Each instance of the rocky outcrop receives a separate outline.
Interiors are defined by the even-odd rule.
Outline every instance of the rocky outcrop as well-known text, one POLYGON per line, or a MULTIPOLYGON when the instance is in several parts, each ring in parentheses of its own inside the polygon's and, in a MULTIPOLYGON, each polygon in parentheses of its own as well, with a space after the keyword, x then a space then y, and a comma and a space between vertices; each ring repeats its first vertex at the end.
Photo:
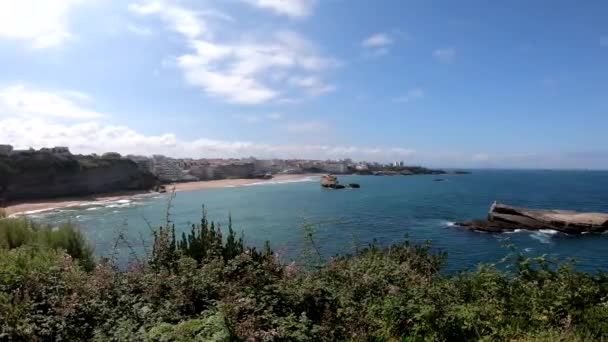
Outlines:
POLYGON ((601 232, 608 231, 608 213, 597 213, 581 212, 566 210, 555 210, 523 208, 510 206, 494 202, 491 207, 486 220, 475 220, 458 223, 459 226, 480 231, 493 232, 503 232, 512 231, 516 229, 526 229, 533 230, 550 229, 569 234, 578 234, 590 232, 601 232))
POLYGON ((329 188, 336 188, 336 187, 339 183, 336 176, 332 175, 325 175, 320 178, 320 183, 322 187, 329 188))
POLYGON ((18 201, 69 196, 81 196, 93 194, 129 190, 143 190, 152 189, 156 184, 157 180, 150 172, 142 171, 132 160, 117 158, 101 158, 90 156, 78 156, 67 153, 59 154, 44 150, 38 151, 31 150, 0 156, 0 201, 18 201))
POLYGON ((360 188, 360 185, 357 183, 349 183, 347 186, 340 184, 336 176, 332 175, 325 175, 321 177, 320 182, 321 186, 325 188, 338 189, 343 189, 347 187, 350 188, 360 188))

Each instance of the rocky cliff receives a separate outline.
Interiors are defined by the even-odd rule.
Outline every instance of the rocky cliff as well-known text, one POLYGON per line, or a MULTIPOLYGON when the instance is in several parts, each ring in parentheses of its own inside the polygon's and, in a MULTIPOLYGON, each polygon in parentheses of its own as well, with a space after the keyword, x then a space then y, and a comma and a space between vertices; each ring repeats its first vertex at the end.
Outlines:
POLYGON ((68 154, 57 154, 46 151, 35 151, 31 150, 7 155, 0 155, 0 201, 15 201, 68 196, 80 196, 101 193, 128 190, 144 190, 152 188, 156 183, 156 179, 151 173, 140 170, 135 162, 126 159, 104 158, 89 156, 79 156, 68 154))

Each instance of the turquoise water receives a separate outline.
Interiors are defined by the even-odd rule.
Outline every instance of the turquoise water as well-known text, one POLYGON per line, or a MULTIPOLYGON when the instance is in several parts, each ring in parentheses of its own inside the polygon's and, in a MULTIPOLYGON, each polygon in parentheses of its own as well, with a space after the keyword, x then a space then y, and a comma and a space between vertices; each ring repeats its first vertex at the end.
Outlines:
MULTIPOLYGON (((529 255, 547 254, 561 258, 575 257, 581 269, 592 270, 597 268, 608 269, 608 234, 576 236, 523 231, 509 234, 491 234, 466 231, 453 225, 455 221, 484 217, 491 202, 495 200, 514 205, 522 206, 608 212, 608 172, 590 171, 493 171, 477 170, 468 175, 378 177, 374 176, 340 176, 341 183, 356 182, 361 184, 361 189, 328 190, 320 188, 317 177, 298 182, 222 188, 177 193, 170 213, 179 233, 200 219, 201 205, 205 204, 211 219, 225 223, 230 213, 237 231, 243 231, 249 244, 260 245, 267 239, 287 259, 298 255, 303 239, 303 222, 316 223, 316 239, 325 255, 352 252, 355 244, 364 244, 376 238, 383 245, 401 240, 407 235, 413 241, 431 240, 434 247, 448 252, 449 259, 447 269, 453 270, 472 267, 480 262, 495 262, 509 252, 503 247, 505 238, 529 255), (435 178, 445 178, 444 182, 434 182, 435 178)), ((109 203, 92 203, 87 206, 35 214, 37 220, 58 221, 69 219, 78 224, 95 243, 97 254, 104 255, 110 252, 118 230, 124 230, 134 246, 141 246, 141 236, 148 237, 148 229, 144 218, 156 225, 164 221, 167 204, 167 194, 109 203)))

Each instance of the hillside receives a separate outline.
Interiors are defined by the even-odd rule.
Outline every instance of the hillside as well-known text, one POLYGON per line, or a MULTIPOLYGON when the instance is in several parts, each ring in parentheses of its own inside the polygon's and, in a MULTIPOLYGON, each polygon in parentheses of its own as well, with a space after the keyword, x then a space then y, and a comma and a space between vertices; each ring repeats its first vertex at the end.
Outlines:
POLYGON ((143 190, 152 188, 156 184, 156 179, 151 173, 140 170, 133 161, 119 158, 73 155, 69 152, 55 153, 48 149, 43 149, 38 151, 31 150, 15 152, 8 154, 0 155, 0 201, 14 201, 71 196, 80 196, 108 192, 128 190, 143 190))

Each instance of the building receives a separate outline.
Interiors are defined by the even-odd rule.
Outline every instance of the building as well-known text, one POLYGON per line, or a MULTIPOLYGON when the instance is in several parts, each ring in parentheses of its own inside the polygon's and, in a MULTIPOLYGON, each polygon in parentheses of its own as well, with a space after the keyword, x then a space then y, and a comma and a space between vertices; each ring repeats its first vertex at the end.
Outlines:
POLYGON ((327 161, 323 163, 322 164, 322 168, 324 172, 339 174, 342 174, 347 173, 348 169, 348 164, 344 161, 327 161))
POLYGON ((211 180, 215 179, 214 167, 213 167, 207 162, 205 163, 197 163, 196 165, 192 165, 189 170, 189 173, 194 176, 201 180, 211 180))
POLYGON ((254 163, 229 163, 231 164, 216 165, 213 171, 213 174, 216 179, 233 178, 250 178, 254 176, 255 172, 255 168, 254 163))
POLYGON ((154 155, 152 159, 152 171, 159 179, 164 182, 175 182, 181 180, 182 170, 179 166, 176 160, 160 155, 154 155))
POLYGON ((360 163, 355 166, 355 170, 360 171, 368 171, 369 169, 368 165, 365 163, 360 163))
POLYGON ((124 158, 126 158, 136 163, 139 169, 143 171, 152 172, 152 162, 150 158, 143 156, 132 155, 128 155, 124 158))
POLYGON ((7 156, 11 154, 13 150, 13 147, 10 145, 0 145, 0 156, 7 156))

